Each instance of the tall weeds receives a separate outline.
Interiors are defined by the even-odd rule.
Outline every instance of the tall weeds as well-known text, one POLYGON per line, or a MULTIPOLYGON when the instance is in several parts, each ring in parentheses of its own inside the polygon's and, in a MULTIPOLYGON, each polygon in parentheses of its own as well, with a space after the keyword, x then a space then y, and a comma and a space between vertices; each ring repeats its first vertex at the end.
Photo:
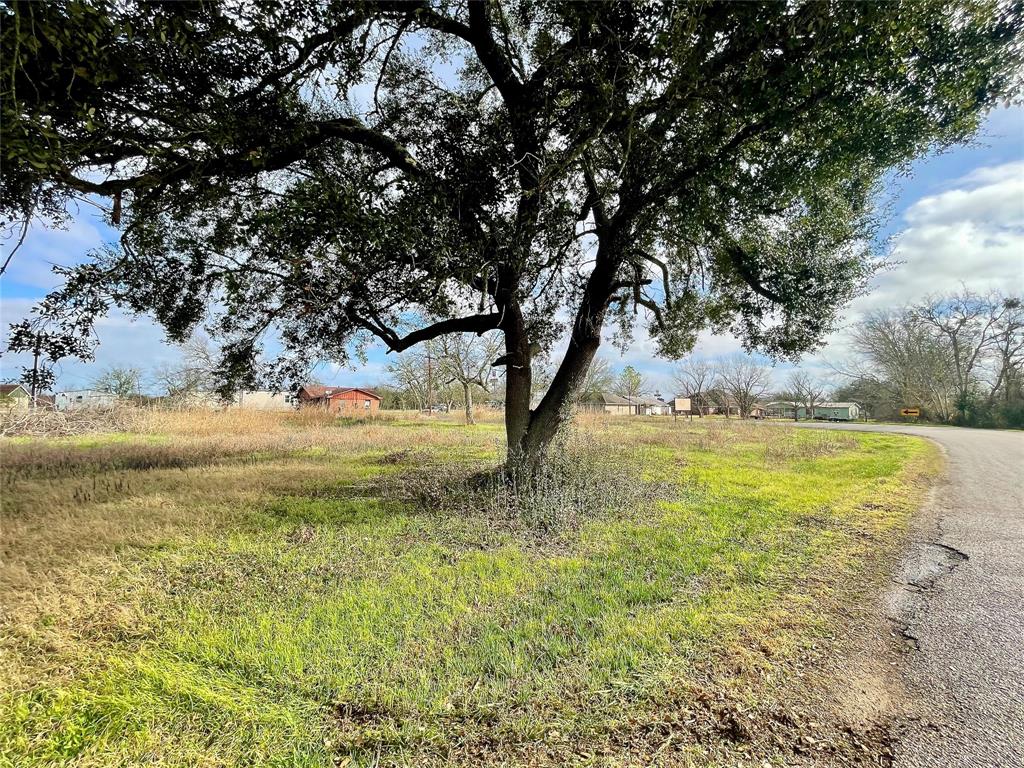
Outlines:
POLYGON ((645 468, 651 459, 643 446, 625 447, 611 435, 571 430, 553 444, 548 459, 537 473, 526 479, 507 473, 499 466, 480 472, 479 465, 446 460, 423 464, 389 476, 384 482, 386 495, 427 513, 480 515, 513 528, 523 527, 540 532, 563 532, 575 530, 586 521, 610 514, 630 514, 665 495, 668 486, 655 482, 645 468))

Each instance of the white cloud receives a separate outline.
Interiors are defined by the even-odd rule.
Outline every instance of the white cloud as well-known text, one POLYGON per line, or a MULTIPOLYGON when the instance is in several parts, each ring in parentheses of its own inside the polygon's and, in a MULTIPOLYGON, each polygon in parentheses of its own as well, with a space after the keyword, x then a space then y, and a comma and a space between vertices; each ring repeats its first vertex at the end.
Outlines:
POLYGON ((961 180, 963 186, 916 201, 906 212, 904 219, 909 226, 895 238, 893 258, 899 262, 895 268, 876 277, 874 291, 854 304, 860 313, 880 306, 897 306, 918 300, 931 293, 957 289, 962 284, 977 291, 992 288, 1018 292, 1024 289, 1024 163, 1015 162, 976 170, 961 180))
POLYGON ((1024 161, 1015 161, 993 166, 986 166, 975 169, 956 180, 950 185, 954 187, 968 187, 972 188, 981 185, 993 184, 1008 181, 1020 181, 1024 174, 1024 161))
POLYGON ((1020 229, 1024 224, 1024 162, 976 170, 961 180, 962 186, 939 194, 923 198, 914 204, 903 217, 911 227, 910 231, 922 227, 948 226, 958 223, 970 223, 974 225, 998 228, 1020 229))
MULTIPOLYGON (((931 294, 958 290, 962 286, 978 291, 994 289, 1019 293, 1024 291, 1024 162, 1011 162, 995 166, 979 168, 955 181, 946 191, 922 198, 909 207, 902 218, 908 226, 894 238, 892 255, 897 264, 874 278, 871 292, 856 300, 845 315, 850 326, 867 312, 878 309, 895 308, 918 301, 931 294)), ((848 331, 841 331, 830 338, 828 347, 811 363, 844 358, 848 352, 848 331)))

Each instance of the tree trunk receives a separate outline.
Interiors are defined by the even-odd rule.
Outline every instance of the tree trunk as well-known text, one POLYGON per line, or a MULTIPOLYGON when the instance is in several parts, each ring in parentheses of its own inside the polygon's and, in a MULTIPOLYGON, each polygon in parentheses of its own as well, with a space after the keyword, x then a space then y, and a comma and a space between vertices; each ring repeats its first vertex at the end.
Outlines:
POLYGON ((531 419, 530 406, 532 383, 532 376, 530 347, 521 310, 518 305, 512 304, 506 310, 507 317, 503 328, 505 337, 506 361, 506 396, 505 419, 507 444, 510 458, 522 450, 525 436, 529 428, 531 419))
MULTIPOLYGON (((614 276, 614 267, 605 278, 608 284, 601 289, 600 281, 595 285, 593 277, 575 320, 568 348, 547 391, 536 409, 528 414, 526 430, 515 433, 515 442, 509 420, 514 415, 505 413, 509 440, 509 453, 510 469, 515 473, 523 472, 529 477, 535 477, 546 458, 551 444, 563 426, 571 420, 573 413, 573 400, 583 384, 600 344, 600 334, 614 276)), ((511 383, 507 377, 507 385, 511 383)))
POLYGON ((471 385, 467 382, 463 382, 466 421, 467 425, 471 425, 475 424, 473 412, 473 406, 471 385))
POLYGON ((531 352, 521 308, 514 299, 507 303, 502 329, 505 333, 506 349, 509 359, 506 376, 506 429, 508 440, 508 470, 511 475, 534 479, 545 462, 551 444, 561 429, 572 417, 574 397, 580 389, 601 342, 601 331, 607 309, 617 286, 617 273, 627 247, 629 217, 623 216, 614 224, 600 224, 605 228, 595 258, 595 266, 588 280, 575 316, 567 350, 543 398, 535 410, 529 408, 531 392, 531 352))

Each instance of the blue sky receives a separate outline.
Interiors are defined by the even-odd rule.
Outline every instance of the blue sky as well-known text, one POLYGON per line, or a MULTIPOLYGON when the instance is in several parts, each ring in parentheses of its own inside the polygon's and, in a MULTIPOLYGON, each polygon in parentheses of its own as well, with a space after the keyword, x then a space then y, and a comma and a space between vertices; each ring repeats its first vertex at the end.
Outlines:
MULTIPOLYGON (((889 179, 885 193, 895 207, 885 234, 892 236, 893 257, 902 263, 873 279, 872 291, 847 308, 847 326, 867 311, 909 303, 933 292, 957 289, 961 283, 979 290, 993 288, 1024 293, 1024 107, 1001 108, 991 113, 974 144, 920 159, 909 176, 889 179)), ((89 250, 117 237, 102 221, 99 211, 83 203, 76 210, 66 231, 33 227, 0 284, 0 321, 5 334, 8 324, 26 316, 34 302, 57 284, 51 265, 80 262, 89 250)), ((57 366, 58 390, 85 387, 106 366, 132 366, 148 371, 179 358, 178 349, 165 343, 162 331, 151 320, 114 313, 97 327, 100 344, 94 364, 66 360, 57 366)), ((664 392, 670 391, 671 363, 654 358, 651 341, 641 332, 623 356, 609 344, 601 353, 617 367, 630 364, 644 371, 653 384, 664 392)), ((366 365, 343 369, 328 362, 317 372, 318 379, 338 384, 373 384, 385 378, 386 359, 383 348, 372 349, 366 365)), ((845 331, 834 334, 820 353, 807 357, 803 364, 826 374, 830 363, 840 362, 848 353, 845 331)), ((694 354, 713 357, 738 351, 738 343, 728 336, 703 335, 694 354)), ((0 379, 16 378, 26 359, 6 354, 0 360, 0 379)), ((1 243, 5 256, 13 241, 1 243)))

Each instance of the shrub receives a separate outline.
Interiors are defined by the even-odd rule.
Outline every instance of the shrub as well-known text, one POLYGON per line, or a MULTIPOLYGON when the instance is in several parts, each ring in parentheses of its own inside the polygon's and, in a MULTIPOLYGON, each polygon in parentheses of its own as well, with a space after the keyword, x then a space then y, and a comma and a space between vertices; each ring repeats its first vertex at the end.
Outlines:
POLYGON ((647 451, 643 447, 627 449, 605 437, 589 434, 584 438, 571 431, 553 445, 548 460, 537 474, 524 481, 498 467, 481 473, 474 464, 450 461, 425 464, 408 472, 392 475, 384 480, 385 493, 389 498, 409 504, 424 512, 438 514, 479 514, 512 527, 520 527, 543 532, 575 530, 586 520, 610 514, 630 514, 666 495, 666 487, 649 478, 644 468, 647 451))

